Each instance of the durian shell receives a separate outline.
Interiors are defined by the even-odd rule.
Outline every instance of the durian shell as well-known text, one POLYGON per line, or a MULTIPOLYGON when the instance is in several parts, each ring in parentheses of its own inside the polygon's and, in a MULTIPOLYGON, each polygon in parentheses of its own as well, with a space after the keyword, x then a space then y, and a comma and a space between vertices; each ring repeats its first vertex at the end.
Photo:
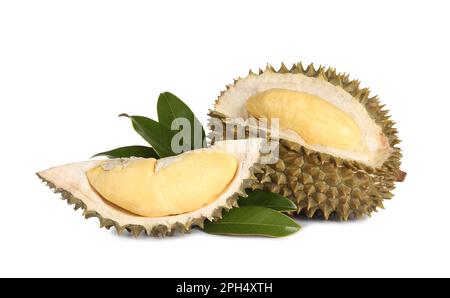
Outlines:
MULTIPOLYGON (((398 145, 400 141, 397 135, 397 130, 394 126, 395 122, 390 119, 389 111, 385 109, 377 96, 371 96, 368 88, 360 88, 359 80, 350 80, 349 75, 339 73, 333 68, 325 68, 320 66, 317 70, 312 63, 305 69, 301 63, 296 63, 289 69, 283 63, 278 71, 270 65, 256 73, 250 71, 248 76, 257 77, 267 72, 282 74, 300 74, 326 81, 344 90, 360 102, 365 108, 370 116, 382 129, 387 138, 392 149, 392 153, 380 167, 375 168, 356 161, 346 160, 327 154, 308 149, 301 145, 287 140, 279 140, 280 152, 279 161, 275 164, 263 166, 263 173, 256 174, 257 180, 251 188, 265 190, 280 194, 292 200, 297 206, 297 214, 302 214, 308 217, 318 217, 326 219, 334 218, 340 220, 345 220, 369 215, 379 208, 383 208, 383 200, 392 198, 397 176, 401 173, 400 168, 402 154, 398 145)), ((212 118, 221 119, 226 131, 231 129, 225 125, 229 122, 226 115, 212 109, 208 115, 212 118)), ((211 120, 208 125, 211 131, 209 137, 213 144, 216 139, 223 139, 225 134, 216 134, 211 120)), ((229 88, 236 85, 241 79, 234 80, 234 85, 228 85, 215 102, 215 108, 229 88)), ((270 134, 265 137, 270 139, 270 134)))
MULTIPOLYGON (((228 210, 237 206, 237 200, 239 196, 246 197, 245 190, 253 185, 256 179, 254 172, 261 172, 259 162, 263 155, 252 152, 246 152, 239 155, 239 167, 235 177, 226 191, 216 200, 210 204, 196 211, 178 215, 153 218, 148 218, 136 215, 129 212, 104 200, 90 185, 85 174, 86 171, 101 164, 104 160, 95 160, 68 164, 51 168, 37 173, 37 176, 55 192, 61 194, 61 198, 70 205, 74 205, 74 210, 83 209, 83 215, 86 219, 94 217, 98 218, 101 228, 109 229, 113 226, 119 235, 125 230, 137 237, 142 233, 151 236, 161 237, 175 234, 176 232, 183 233, 189 232, 194 227, 203 228, 205 220, 215 221, 221 218, 223 210, 228 210)), ((215 145, 214 148, 222 148, 229 145, 238 147, 251 142, 251 146, 261 146, 261 140, 253 139, 249 142, 235 141, 229 142, 225 141, 215 145)))

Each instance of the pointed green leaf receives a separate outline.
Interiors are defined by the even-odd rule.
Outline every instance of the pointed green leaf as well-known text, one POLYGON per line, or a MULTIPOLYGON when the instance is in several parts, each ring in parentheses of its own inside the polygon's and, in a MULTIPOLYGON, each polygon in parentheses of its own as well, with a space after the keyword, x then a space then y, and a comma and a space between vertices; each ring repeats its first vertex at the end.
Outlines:
POLYGON ((211 234, 232 235, 252 235, 272 237, 280 237, 289 235, 298 231, 300 227, 293 219, 283 214, 272 209, 256 206, 246 206, 248 207, 235 208, 223 213, 223 218, 215 222, 209 222, 205 223, 204 231, 211 234))
POLYGON ((131 119, 133 127, 138 134, 145 140, 149 143, 161 158, 176 155, 171 149, 171 145, 172 137, 176 134, 168 128, 149 118, 141 116, 130 116, 126 113, 118 115, 120 116, 127 117, 131 119))
POLYGON ((182 118, 186 119, 190 124, 190 130, 186 131, 190 134, 191 146, 190 144, 191 149, 195 149, 202 148, 205 140, 205 132, 199 120, 195 116, 191 110, 183 101, 173 94, 169 92, 161 93, 158 99, 157 106, 158 117, 159 123, 171 129, 173 121, 176 127, 183 127, 183 123, 176 119, 182 118), (195 136, 195 129, 198 129, 201 134, 201 143, 196 144, 194 136, 195 136))
POLYGON ((155 150, 153 148, 145 146, 141 146, 135 145, 137 146, 130 146, 122 147, 107 151, 95 154, 92 158, 95 157, 101 156, 105 156, 109 158, 124 158, 135 157, 150 158, 154 158, 158 159, 159 157, 155 150))
POLYGON ((273 209, 279 211, 283 212, 296 211, 297 209, 296 205, 290 200, 278 194, 270 192, 259 190, 255 190, 248 193, 248 198, 240 198, 237 204, 241 207, 246 206, 259 206, 273 209))

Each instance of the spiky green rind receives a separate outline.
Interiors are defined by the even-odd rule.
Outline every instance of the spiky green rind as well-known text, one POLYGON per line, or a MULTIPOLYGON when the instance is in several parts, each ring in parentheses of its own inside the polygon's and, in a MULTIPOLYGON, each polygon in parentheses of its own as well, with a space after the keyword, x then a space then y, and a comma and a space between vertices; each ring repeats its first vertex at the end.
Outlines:
MULTIPOLYGON (((379 208, 383 208, 383 200, 392 198, 397 175, 400 169, 401 149, 397 146, 400 142, 394 122, 390 118, 389 111, 385 109, 377 96, 370 96, 369 88, 361 88, 359 80, 350 80, 349 75, 339 73, 333 68, 325 68, 321 66, 316 70, 312 64, 305 68, 301 63, 296 63, 289 70, 283 63, 278 71, 269 64, 264 71, 260 69, 258 73, 249 72, 249 76, 259 76, 266 72, 299 74, 324 80, 344 90, 360 102, 365 108, 370 116, 382 129, 388 139, 393 152, 383 165, 377 168, 373 168, 358 162, 346 160, 322 153, 307 149, 299 144, 285 140, 280 140, 280 160, 275 164, 261 166, 261 172, 255 174, 257 181, 251 188, 255 189, 262 189, 280 194, 289 198, 297 204, 297 212, 310 217, 336 218, 342 220, 357 218, 368 215, 379 208)), ((221 120, 226 130, 236 131, 236 125, 227 126, 227 116, 216 111, 210 111, 209 116, 221 120)), ((212 122, 208 122, 211 130, 210 138, 213 144, 216 137, 223 139, 225 134, 216 135, 212 122)), ((221 96, 232 86, 228 85, 226 90, 221 92, 216 104, 220 101, 221 96)), ((233 81, 235 85, 241 79, 233 81)))

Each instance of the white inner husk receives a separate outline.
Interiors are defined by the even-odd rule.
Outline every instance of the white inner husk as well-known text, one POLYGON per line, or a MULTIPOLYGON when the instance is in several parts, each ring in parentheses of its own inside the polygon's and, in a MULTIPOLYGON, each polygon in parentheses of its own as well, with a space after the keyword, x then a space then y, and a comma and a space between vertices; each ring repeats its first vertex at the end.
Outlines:
MULTIPOLYGON (((302 74, 281 74, 267 71, 261 75, 251 75, 244 79, 239 80, 236 84, 230 87, 219 99, 215 107, 217 111, 227 116, 231 122, 239 123, 241 118, 245 121, 249 119, 249 115, 246 108, 246 102, 251 96, 269 89, 279 88, 308 93, 315 95, 327 101, 343 111, 351 117, 361 130, 361 140, 365 147, 357 151, 351 151, 339 149, 332 147, 314 144, 307 144, 300 135, 291 130, 281 128, 279 138, 291 141, 298 143, 309 149, 330 154, 334 156, 357 161, 373 167, 379 167, 386 161, 392 151, 388 141, 382 132, 382 130, 369 115, 363 105, 350 94, 341 88, 334 85, 324 80, 305 76, 302 74)), ((248 124, 252 122, 245 122, 248 124)))

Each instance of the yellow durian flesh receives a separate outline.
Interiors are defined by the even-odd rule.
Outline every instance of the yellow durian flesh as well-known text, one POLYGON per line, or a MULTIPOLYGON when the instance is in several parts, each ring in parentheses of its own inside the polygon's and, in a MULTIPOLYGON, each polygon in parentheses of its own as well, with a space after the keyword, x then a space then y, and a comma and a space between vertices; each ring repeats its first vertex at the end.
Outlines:
POLYGON ((245 105, 250 115, 256 118, 265 118, 269 120, 273 118, 278 118, 280 127, 284 129, 289 129, 294 131, 307 143, 311 145, 319 145, 333 147, 339 149, 357 151, 362 146, 360 129, 350 116, 329 102, 313 94, 285 89, 272 88, 256 94, 250 97, 245 105))
POLYGON ((90 184, 104 199, 124 209, 138 215, 146 217, 160 217, 188 213, 199 209, 209 204, 218 198, 235 176, 238 166, 237 158, 231 154, 219 152, 192 152, 175 157, 169 164, 158 167, 158 161, 154 159, 132 159, 124 163, 109 161, 85 172, 90 184))

